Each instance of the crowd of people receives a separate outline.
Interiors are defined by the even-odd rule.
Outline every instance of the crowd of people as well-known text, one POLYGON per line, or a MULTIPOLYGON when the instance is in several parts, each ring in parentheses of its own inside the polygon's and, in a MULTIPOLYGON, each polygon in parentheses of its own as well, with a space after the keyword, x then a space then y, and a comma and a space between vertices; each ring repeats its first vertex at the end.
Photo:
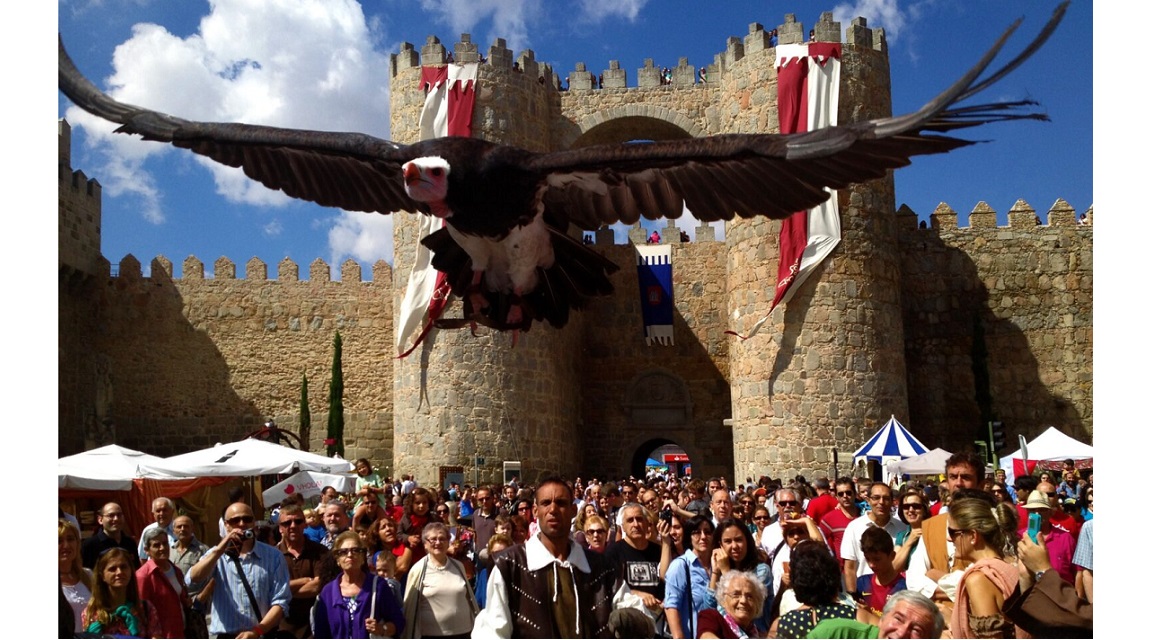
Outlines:
POLYGON ((221 541, 212 547, 196 540, 194 519, 166 497, 153 502, 153 521, 135 538, 124 530, 122 507, 110 502, 99 509, 96 529, 83 537, 76 520, 61 510, 59 541, 61 637, 81 634, 165 638, 567 637, 775 638, 940 638, 1085 637, 1092 636, 1092 475, 1072 468, 1007 481, 1002 471, 986 477, 983 460, 963 452, 949 459, 941 482, 887 484, 852 477, 733 482, 660 476, 607 481, 545 477, 533 485, 421 487, 412 476, 382 478, 365 459, 358 460, 356 489, 348 495, 326 486, 314 505, 295 494, 258 515, 237 491, 219 521, 221 541))

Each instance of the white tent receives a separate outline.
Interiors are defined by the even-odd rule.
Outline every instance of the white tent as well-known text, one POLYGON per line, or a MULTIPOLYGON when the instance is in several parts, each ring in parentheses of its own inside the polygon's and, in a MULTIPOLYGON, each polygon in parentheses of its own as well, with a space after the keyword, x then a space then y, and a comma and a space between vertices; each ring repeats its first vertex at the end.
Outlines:
POLYGON ((891 462, 887 468, 888 472, 893 475, 909 474, 910 475, 943 474, 945 470, 945 463, 953 454, 939 447, 921 455, 901 460, 891 462))
POLYGON ((64 488, 115 491, 131 491, 133 478, 142 477, 138 465, 163 461, 159 457, 113 444, 58 459, 58 488, 64 488))
POLYGON ((289 495, 299 494, 306 498, 319 495, 325 486, 331 486, 341 493, 348 494, 355 491, 355 477, 351 475, 330 474, 314 471, 301 471, 262 492, 263 501, 265 505, 270 505, 280 502, 289 495))
POLYGON ((342 473, 352 470, 352 463, 339 458, 331 458, 256 439, 247 439, 236 442, 216 445, 210 448, 162 459, 156 462, 140 465, 141 471, 166 476, 252 476, 269 474, 292 473, 299 470, 318 471, 324 473, 342 473))
MULTIPOLYGON (((1077 440, 1059 430, 1055 426, 1051 426, 1043 433, 1027 443, 1027 461, 1062 461, 1067 459, 1078 460, 1087 460, 1093 458, 1093 447, 1077 440)), ((999 459, 1000 467, 1006 471, 1007 482, 1013 482, 1015 475, 1014 470, 1016 461, 1021 461, 1024 457, 1022 448, 1010 454, 999 459)))

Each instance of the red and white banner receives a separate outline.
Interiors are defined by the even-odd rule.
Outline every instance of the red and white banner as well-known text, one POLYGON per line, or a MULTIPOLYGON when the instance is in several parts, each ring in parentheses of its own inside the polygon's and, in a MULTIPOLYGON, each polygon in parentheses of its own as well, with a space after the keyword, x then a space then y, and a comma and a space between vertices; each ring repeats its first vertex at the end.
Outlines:
MULTIPOLYGON (((798 133, 836 125, 839 95, 841 43, 814 43, 781 45, 777 47, 778 110, 781 133, 798 133)), ((781 303, 787 302, 820 262, 837 246, 841 239, 838 200, 836 190, 830 190, 830 199, 810 210, 797 212, 783 221, 780 236, 780 253, 775 294, 769 313, 781 303)), ((740 338, 747 339, 755 335, 767 320, 767 316, 755 323, 749 332, 740 338)))
MULTIPOLYGON (((448 136, 471 137, 473 108, 478 65, 470 63, 462 65, 451 64, 422 67, 421 84, 427 94, 420 121, 422 140, 448 136)), ((422 244, 417 244, 415 259, 401 306, 400 319, 396 333, 396 343, 400 358, 406 357, 423 341, 446 306, 451 292, 445 275, 431 267, 432 252, 422 244)), ((420 227, 417 238, 421 239, 442 227, 442 220, 420 213, 420 227)))

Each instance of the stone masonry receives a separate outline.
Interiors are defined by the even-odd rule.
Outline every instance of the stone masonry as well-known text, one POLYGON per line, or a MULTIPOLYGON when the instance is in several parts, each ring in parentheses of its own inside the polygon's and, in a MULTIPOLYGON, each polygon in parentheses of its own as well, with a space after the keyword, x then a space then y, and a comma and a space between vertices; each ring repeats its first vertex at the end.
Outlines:
MULTIPOLYGON (((418 241, 416 216, 396 215, 394 269, 378 262, 368 283, 352 261, 332 281, 329 264, 314 260, 304 280, 295 261, 284 259, 271 280, 265 263, 253 257, 240 276, 229 258, 217 259, 208 278, 201 260, 189 256, 176 270, 164 256, 153 259, 147 278, 134 256, 122 257, 114 273, 99 252, 99 184, 70 168, 68 123, 60 123, 60 455, 112 441, 164 456, 247 435, 270 416, 289 429, 297 428, 301 375, 308 373, 312 422, 308 448, 322 451, 332 338, 338 329, 343 337, 348 457, 368 456, 386 473, 413 472, 423 484, 434 484, 449 466, 463 467, 467 480, 500 480, 502 461, 520 461, 528 480, 543 472, 613 476, 641 473, 644 456, 658 446, 673 442, 689 452, 696 475, 812 475, 847 471, 851 452, 893 413, 931 447, 967 448, 989 414, 1005 422, 1011 432, 1034 436, 1051 424, 1082 440, 1092 434, 1092 211, 1081 225, 1072 206, 1058 199, 1043 220, 1026 202, 1011 206, 1008 227, 997 227, 991 206, 977 204, 964 227, 946 203, 932 213, 930 228, 918 228, 916 213, 896 206, 891 177, 839 191, 844 241, 787 304, 773 311, 758 337, 743 342, 723 332, 744 332, 769 310, 776 277, 779 222, 741 219, 727 224, 727 241, 716 241, 712 227, 699 227, 696 242, 681 243, 671 220, 661 228, 662 242, 673 244, 676 346, 644 345, 633 248, 614 244, 611 229, 594 232, 595 247, 622 267, 613 279, 617 295, 596 300, 561 330, 537 325, 512 349, 510 336, 440 330, 407 359, 397 361, 393 326, 418 241), (976 392, 981 377, 988 379, 987 399, 976 392)), ((707 84, 687 58, 677 61, 671 86, 653 80, 654 61, 637 70, 635 87, 618 63, 596 73, 580 63, 567 75, 568 92, 555 71, 528 50, 514 56, 501 39, 488 48, 480 65, 473 135, 534 150, 551 150, 618 141, 777 131, 775 53, 762 26, 753 22, 744 38, 731 38, 707 66, 707 84)), ((842 65, 840 123, 890 114, 891 92, 884 32, 857 19, 847 28, 842 65)), ((392 60, 392 138, 414 142, 424 95, 418 83, 421 64, 444 64, 448 49, 431 36, 419 49, 406 43, 392 60)), ((779 27, 780 42, 801 42, 808 30, 789 15, 779 27)), ((480 59, 479 49, 465 33, 452 49, 457 63, 480 59)), ((817 41, 838 39, 841 27, 825 14, 815 26, 817 41)), ((642 243, 646 233, 636 225, 629 240, 642 243)))

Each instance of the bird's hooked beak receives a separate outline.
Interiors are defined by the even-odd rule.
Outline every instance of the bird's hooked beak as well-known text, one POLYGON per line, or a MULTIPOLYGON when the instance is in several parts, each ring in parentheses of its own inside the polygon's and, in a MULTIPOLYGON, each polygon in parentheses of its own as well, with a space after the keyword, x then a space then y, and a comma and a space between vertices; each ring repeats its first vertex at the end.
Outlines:
POLYGON ((415 163, 409 162, 404 165, 403 170, 403 175, 406 185, 412 185, 421 180, 421 172, 419 168, 415 163))

